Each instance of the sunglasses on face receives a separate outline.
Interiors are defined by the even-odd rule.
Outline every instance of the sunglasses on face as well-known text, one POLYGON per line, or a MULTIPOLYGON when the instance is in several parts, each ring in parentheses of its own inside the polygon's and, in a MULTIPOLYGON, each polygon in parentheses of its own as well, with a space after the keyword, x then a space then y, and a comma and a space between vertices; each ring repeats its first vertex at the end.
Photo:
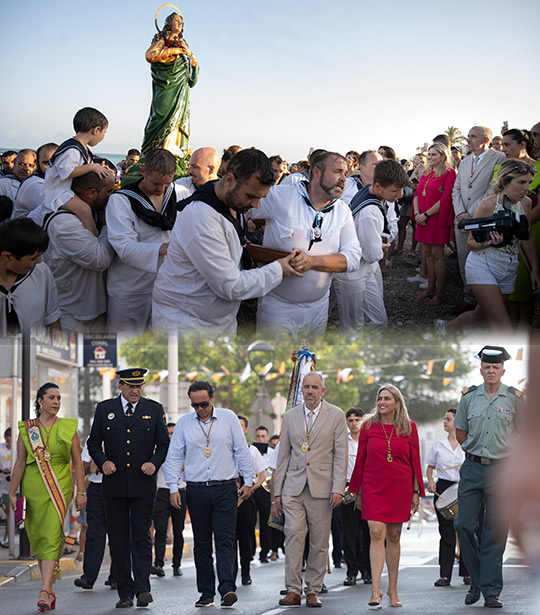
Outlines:
POLYGON ((203 409, 209 408, 210 402, 208 401, 198 403, 194 402, 191 403, 191 407, 196 410, 200 408, 203 409))

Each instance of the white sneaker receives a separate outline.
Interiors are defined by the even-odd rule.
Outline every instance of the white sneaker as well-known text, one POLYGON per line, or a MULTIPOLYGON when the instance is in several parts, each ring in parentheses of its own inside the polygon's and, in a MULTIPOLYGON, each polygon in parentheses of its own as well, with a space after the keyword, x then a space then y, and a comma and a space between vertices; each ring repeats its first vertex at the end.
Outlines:
POLYGON ((417 275, 410 277, 407 278, 407 281, 411 283, 418 283, 427 282, 427 278, 422 277, 420 274, 417 274, 417 275))
POLYGON ((436 319, 434 323, 434 326, 435 330, 438 334, 442 336, 446 336, 446 321, 442 319, 436 319))
POLYGON ((419 289, 420 289, 424 290, 428 288, 428 282, 426 281, 419 284, 419 289))

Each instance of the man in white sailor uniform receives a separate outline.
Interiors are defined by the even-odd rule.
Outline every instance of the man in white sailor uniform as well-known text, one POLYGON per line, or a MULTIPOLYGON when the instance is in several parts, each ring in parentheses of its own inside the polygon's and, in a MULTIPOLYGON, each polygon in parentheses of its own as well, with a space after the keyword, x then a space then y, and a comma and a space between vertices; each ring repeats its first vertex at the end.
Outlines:
POLYGON ((382 241, 382 235, 388 232, 388 221, 386 213, 385 201, 392 202, 401 197, 403 188, 409 182, 406 173, 398 162, 389 160, 379 162, 374 169, 373 184, 366 186, 356 193, 351 201, 350 206, 362 252, 362 257, 359 269, 351 273, 339 273, 334 276, 334 287, 336 292, 341 330, 356 331, 368 323, 372 329, 381 330, 387 326, 388 320, 384 304, 381 272, 379 262, 389 244, 382 241))
POLYGON ((297 182, 291 185, 281 185, 273 187, 256 212, 250 213, 253 219, 266 219, 263 246, 297 252, 291 263, 296 270, 304 275, 302 279, 288 278, 259 300, 257 316, 257 329, 265 334, 290 334, 310 339, 324 335, 327 325, 329 302, 329 290, 333 272, 355 271, 360 264, 361 251, 350 209, 339 200, 343 192, 348 167, 346 158, 335 152, 323 152, 311 158, 310 180, 297 182))
POLYGON ((236 317, 241 300, 262 296, 280 283, 284 275, 298 275, 289 263, 294 253, 257 269, 249 269, 251 260, 245 248, 243 213, 258 206, 259 200, 267 194, 274 179, 271 165, 265 154, 257 149, 241 150, 230 160, 226 175, 218 181, 204 184, 184 203, 172 233, 167 259, 158 274, 154 289, 152 320, 154 328, 166 330, 177 329, 183 334, 235 335, 237 326, 236 317))
POLYGON ((150 320, 152 304, 152 291, 158 270, 167 252, 170 233, 176 219, 177 203, 181 190, 172 183, 176 167, 175 157, 165 149, 156 149, 147 154, 142 172, 143 178, 137 182, 129 184, 111 196, 106 212, 106 218, 109 241, 116 253, 108 272, 107 287, 109 298, 108 326, 111 332, 143 333, 150 320))

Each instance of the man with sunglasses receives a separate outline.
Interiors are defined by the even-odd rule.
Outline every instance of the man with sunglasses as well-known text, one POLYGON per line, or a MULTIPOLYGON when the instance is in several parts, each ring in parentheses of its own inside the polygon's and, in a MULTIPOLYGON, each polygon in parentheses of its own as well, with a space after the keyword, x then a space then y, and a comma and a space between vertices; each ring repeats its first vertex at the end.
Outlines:
POLYGON ((171 494, 170 499, 172 506, 180 509, 181 499, 178 490, 178 480, 182 473, 187 484, 186 499, 191 518, 194 540, 194 552, 198 589, 201 595, 195 607, 206 607, 214 605, 215 585, 215 574, 212 555, 212 541, 215 545, 218 586, 222 607, 231 607, 237 600, 234 576, 236 515, 238 503, 250 497, 255 473, 254 466, 242 428, 236 414, 229 409, 213 407, 213 387, 207 381, 194 381, 187 390, 194 412, 181 416, 174 430, 165 464, 165 478, 171 494), (239 490, 236 481, 239 471, 245 482, 239 490))

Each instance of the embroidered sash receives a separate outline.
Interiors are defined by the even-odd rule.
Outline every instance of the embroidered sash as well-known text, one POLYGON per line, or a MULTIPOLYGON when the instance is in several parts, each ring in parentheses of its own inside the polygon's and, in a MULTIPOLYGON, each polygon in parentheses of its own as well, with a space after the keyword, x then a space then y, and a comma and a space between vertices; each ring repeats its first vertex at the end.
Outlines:
POLYGON ((64 523, 67 507, 61 487, 47 458, 48 452, 44 444, 39 425, 39 419, 30 419, 25 421, 25 427, 30 445, 47 491, 59 516, 62 528, 64 523))

